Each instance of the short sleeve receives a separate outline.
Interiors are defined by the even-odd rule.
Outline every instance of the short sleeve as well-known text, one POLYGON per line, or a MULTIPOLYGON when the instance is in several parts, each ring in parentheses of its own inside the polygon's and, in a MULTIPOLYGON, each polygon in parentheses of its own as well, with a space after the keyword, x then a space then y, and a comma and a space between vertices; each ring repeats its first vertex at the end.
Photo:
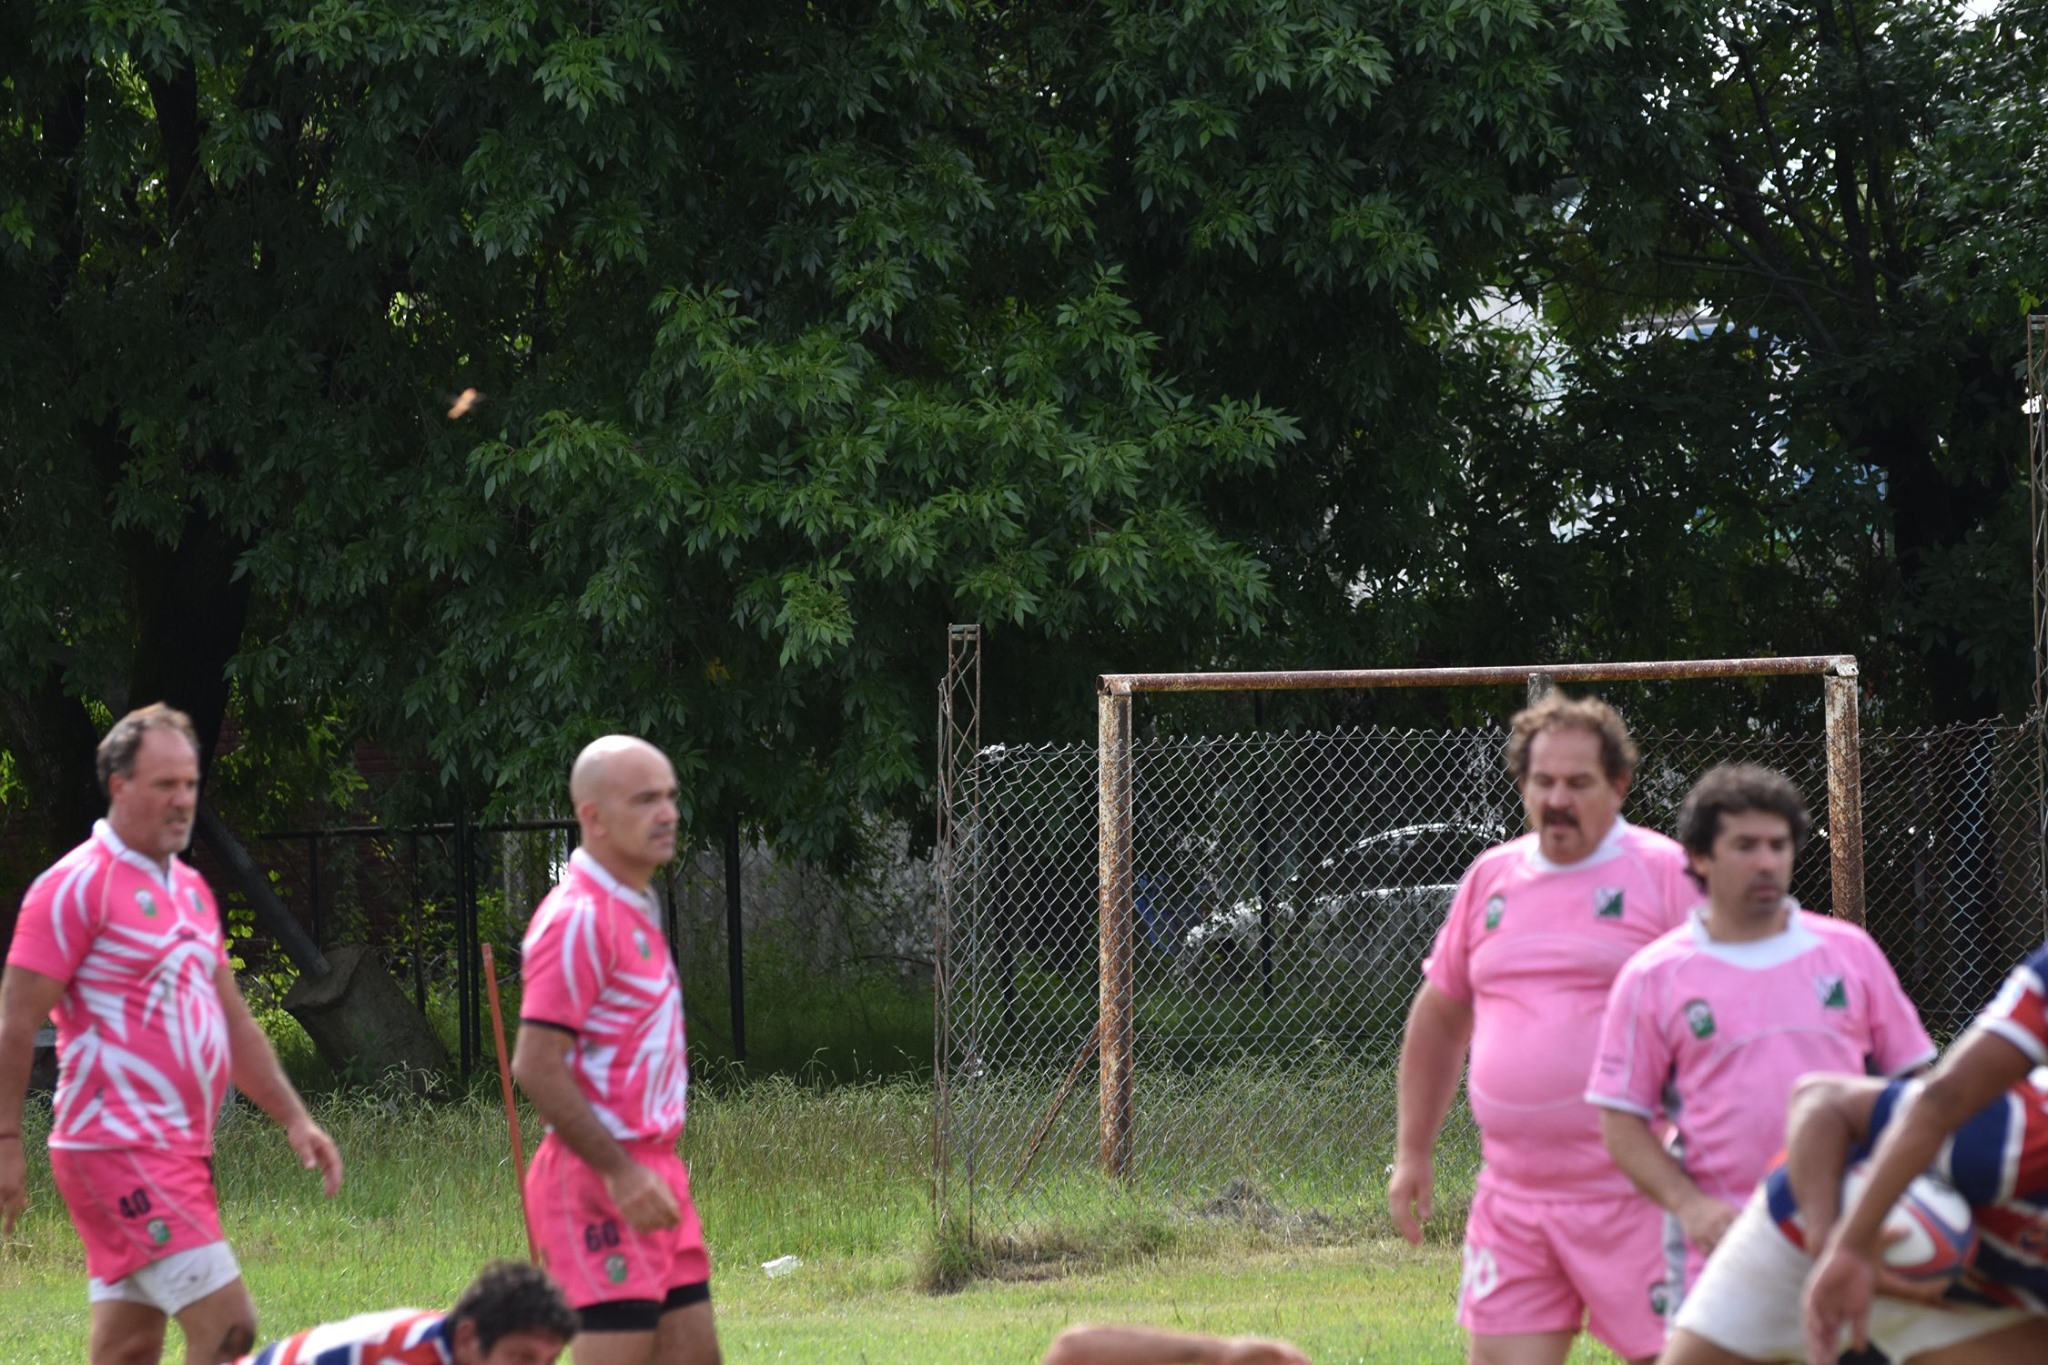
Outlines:
POLYGON ((1902 987, 1891 964, 1873 940, 1864 939, 1866 959, 1865 978, 1868 983, 1872 1059, 1879 1074, 1896 1077, 1932 1061, 1938 1053, 1914 1005, 1902 987))
POLYGON ((1468 870, 1461 880, 1423 966, 1425 980, 1446 996, 1462 1004, 1470 1004, 1473 998, 1470 970, 1470 959, 1474 903, 1479 898, 1477 867, 1468 870))
POLYGON ((1598 1052, 1585 1096, 1589 1103, 1654 1119, 1660 1111, 1665 1080, 1670 1075, 1675 1057, 1657 1015, 1652 973, 1642 967, 1640 955, 1625 966, 1611 987, 1601 1022, 1598 1052))
POLYGON ((35 880, 23 900, 6 963, 68 984, 81 966, 102 925, 101 897, 94 893, 103 875, 91 868, 60 863, 35 880))
POLYGON ((1978 1023, 1987 1030, 2011 1042, 2036 1066, 2048 1064, 2048 945, 2044 945, 2012 971, 1992 1002, 1979 1017, 1978 1023))
POLYGON ((602 929, 599 905, 591 898, 557 892, 536 914, 523 943, 521 1021, 557 1026, 576 1033, 582 1031, 606 984, 610 968, 608 943, 602 929))

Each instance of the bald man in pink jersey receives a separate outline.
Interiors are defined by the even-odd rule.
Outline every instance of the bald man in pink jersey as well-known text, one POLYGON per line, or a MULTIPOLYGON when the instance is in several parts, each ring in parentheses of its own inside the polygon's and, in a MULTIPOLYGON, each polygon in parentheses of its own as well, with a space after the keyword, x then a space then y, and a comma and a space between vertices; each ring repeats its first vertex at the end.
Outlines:
POLYGON ((1602 701, 1553 695, 1514 716, 1505 760, 1521 794, 1533 832, 1485 852, 1464 876, 1435 942, 1406 1026, 1400 1062, 1397 1152, 1388 1194, 1396 1227, 1413 1243, 1433 1208, 1433 1144, 1453 1101, 1469 1047, 1469 1097, 1482 1137, 1483 1164, 1466 1229, 1458 1321, 1469 1331, 1471 1365, 1561 1365, 1582 1328, 1629 1361, 1650 1361, 1661 1347, 1661 1215, 1614 1166, 1601 1142, 1598 1112, 1583 1100, 1584 1074, 1595 1056, 1600 1012, 1613 979, 1630 956, 1677 924, 1697 898, 1677 843, 1620 820, 1637 753, 1619 716, 1602 701))
POLYGON ((1632 958, 1615 983, 1605 1012, 1598 1063, 1591 1071, 1587 1099, 1601 1109, 1603 1137, 1618 1166, 1667 1212, 1668 1302, 1674 1312, 1785 1143, 1787 1105, 1797 1081, 1810 1072, 1900 1076, 1933 1060, 1936 1050, 1882 952, 1864 930, 1851 923, 1803 911, 1788 893, 1795 856, 1812 823, 1800 792, 1782 773, 1746 764, 1725 764, 1702 776, 1681 806, 1677 827, 1693 874, 1707 895, 1690 920, 1632 958), (1673 1123, 1681 1145, 1677 1155, 1667 1150, 1658 1126, 1673 1123))
POLYGON ((110 806, 90 837, 37 879, 25 898, 0 989, 0 1232, 10 1232, 25 1203, 22 1110, 36 1028, 54 1013, 61 1067, 49 1144, 52 1174, 86 1252, 92 1365, 158 1361, 170 1317, 184 1332, 186 1365, 211 1365, 239 1356, 254 1342, 255 1308, 220 1226, 211 1162, 213 1124, 230 1081, 279 1123, 304 1166, 321 1170, 329 1196, 338 1191, 343 1169, 333 1142, 309 1116, 243 1001, 225 951, 217 908, 203 877, 176 857, 189 843, 200 788, 198 740, 187 716, 156 704, 125 715, 100 743, 97 769, 110 806))
POLYGON ((521 1016, 513 1072, 550 1128, 524 1178, 532 1229, 541 1258, 580 1315, 583 1328, 571 1348, 574 1365, 715 1365, 720 1356, 710 1297, 708 1254, 690 1192, 688 1170, 675 1151, 685 1120, 687 1069, 681 988, 660 927, 651 884, 655 871, 674 857, 679 819, 677 778, 664 754, 641 739, 610 735, 585 747, 571 771, 571 795, 582 836, 566 875, 537 909, 524 940, 521 1016))

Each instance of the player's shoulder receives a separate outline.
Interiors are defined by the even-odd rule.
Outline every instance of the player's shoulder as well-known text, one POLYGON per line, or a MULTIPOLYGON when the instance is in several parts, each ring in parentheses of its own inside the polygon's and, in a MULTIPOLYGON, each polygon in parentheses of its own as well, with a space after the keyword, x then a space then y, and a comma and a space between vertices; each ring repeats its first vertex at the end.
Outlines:
POLYGON ((1475 858, 1465 874, 1465 880, 1475 885, 1496 881, 1502 877, 1524 871, 1531 866, 1530 855, 1537 849, 1537 834, 1531 832, 1490 846, 1475 858))
POLYGON ((1659 864, 1674 864, 1682 869, 1686 865, 1687 857, 1683 846, 1674 839, 1656 830, 1631 823, 1623 823, 1618 840, 1623 850, 1643 860, 1659 864))
POLYGON ((1800 927, 1830 948, 1854 954, 1871 953, 1881 954, 1881 950, 1874 939, 1863 926, 1848 920, 1808 910, 1801 907, 1794 912, 1800 927))
POLYGON ((77 895, 105 882, 120 865, 109 849, 94 838, 87 838, 41 872, 31 883, 24 897, 24 908, 53 901, 61 895, 77 895))
POLYGON ((1700 958, 1701 949, 1691 916, 1687 915, 1682 921, 1645 943, 1630 956, 1619 974, 1626 977, 1643 977, 1674 973, 1700 958))
POLYGON ((598 887, 572 867, 538 904, 530 920, 526 940, 530 944, 540 937, 567 932, 578 926, 587 927, 602 917, 609 897, 598 887))
POLYGON ((217 901, 209 882, 199 870, 181 858, 173 858, 171 864, 171 878, 174 890, 179 894, 196 898, 203 905, 217 909, 217 901))

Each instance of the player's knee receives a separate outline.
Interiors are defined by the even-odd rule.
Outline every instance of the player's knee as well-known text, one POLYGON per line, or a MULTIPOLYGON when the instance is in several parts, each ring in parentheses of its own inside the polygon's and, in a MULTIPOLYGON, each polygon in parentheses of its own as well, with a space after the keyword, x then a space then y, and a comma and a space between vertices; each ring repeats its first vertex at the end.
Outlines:
POLYGON ((157 1365, 162 1353, 163 1336, 160 1331, 153 1336, 147 1333, 135 1333, 112 1342, 96 1342, 90 1354, 91 1365, 157 1365))
POLYGON ((220 1340, 211 1359, 214 1365, 222 1365, 236 1360, 252 1351, 256 1340, 254 1319, 250 1317, 239 1319, 230 1323, 222 1330, 220 1340))

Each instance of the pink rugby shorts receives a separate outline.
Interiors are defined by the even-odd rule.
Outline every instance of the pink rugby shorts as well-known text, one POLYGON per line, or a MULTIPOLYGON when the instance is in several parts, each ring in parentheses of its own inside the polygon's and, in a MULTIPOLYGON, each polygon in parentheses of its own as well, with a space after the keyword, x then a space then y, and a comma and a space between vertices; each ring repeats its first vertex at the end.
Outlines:
POLYGON ((170 1255, 223 1240, 210 1160, 206 1155, 166 1153, 149 1149, 88 1150, 51 1148, 52 1174, 84 1246, 88 1275, 110 1284, 170 1255))
POLYGON ((1474 1335, 1505 1335, 1586 1329, 1625 1360, 1658 1356, 1664 1343, 1665 1270, 1662 1211, 1641 1197, 1550 1202, 1525 1200, 1483 1188, 1475 1196, 1467 1224, 1458 1322, 1474 1335))
POLYGON ((602 1179, 551 1132, 542 1142, 527 1172, 525 1187, 541 1264, 555 1277, 573 1307, 620 1301, 664 1302, 673 1288, 709 1282, 710 1266, 698 1216, 690 1196, 687 1167, 670 1147, 656 1143, 627 1148, 633 1159, 666 1178, 682 1214, 678 1227, 645 1233, 635 1232, 614 1207, 602 1179))

